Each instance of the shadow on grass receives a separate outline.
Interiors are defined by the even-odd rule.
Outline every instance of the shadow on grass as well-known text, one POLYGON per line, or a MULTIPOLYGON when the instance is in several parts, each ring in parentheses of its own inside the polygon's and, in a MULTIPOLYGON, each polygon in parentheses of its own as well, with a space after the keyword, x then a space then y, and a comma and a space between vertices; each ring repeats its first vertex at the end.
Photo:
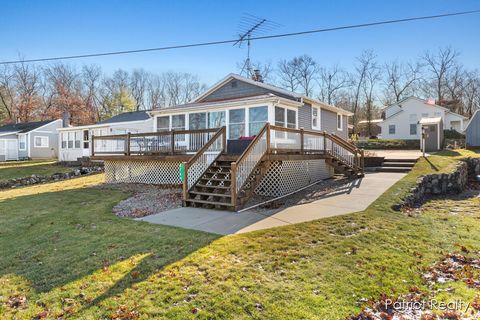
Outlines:
POLYGON ((50 192, 33 195, 21 196, 0 202, 0 246, 2 250, 2 259, 0 259, 0 279, 12 273, 28 280, 31 289, 38 293, 48 292, 90 275, 106 266, 112 265, 136 255, 148 255, 122 278, 106 289, 93 303, 97 303, 130 287, 134 284, 144 280, 163 267, 181 259, 216 239, 218 235, 202 232, 139 222, 115 217, 111 212, 111 208, 127 195, 121 191, 89 188, 55 192, 50 192))
POLYGON ((439 168, 434 164, 432 164, 434 163, 430 161, 428 157, 424 157, 423 159, 429 164, 431 169, 435 171, 439 171, 439 168))

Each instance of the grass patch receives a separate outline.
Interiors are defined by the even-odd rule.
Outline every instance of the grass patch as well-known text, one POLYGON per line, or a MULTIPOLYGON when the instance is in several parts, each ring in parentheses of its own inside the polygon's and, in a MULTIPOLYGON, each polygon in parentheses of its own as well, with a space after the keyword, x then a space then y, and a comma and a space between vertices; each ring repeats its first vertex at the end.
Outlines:
POLYGON ((29 161, 7 162, 0 162, 0 181, 28 177, 33 175, 42 176, 48 176, 52 175, 56 173, 63 173, 71 171, 73 169, 63 166, 57 165, 55 160, 37 160, 35 161, 29 161))
MULTIPOLYGON (((285 319, 315 318, 320 319, 342 319, 361 310, 361 298, 378 297, 382 292, 395 295, 405 293, 413 286, 426 289, 421 277, 424 268, 435 262, 445 253, 457 250, 459 244, 474 252, 480 250, 479 212, 466 209, 480 205, 480 199, 469 199, 452 205, 467 208, 452 215, 441 200, 429 202, 425 210, 416 217, 408 217, 389 208, 412 187, 419 175, 452 170, 457 158, 435 155, 420 160, 412 171, 363 212, 278 228, 219 238, 206 233, 148 224, 114 217, 110 212, 112 206, 128 195, 118 191, 97 189, 92 187, 102 179, 100 175, 45 185, 48 189, 31 187, 8 191, 0 200, 0 246, 4 251, 0 264, 0 314, 25 320, 46 311, 51 318, 66 317, 93 319, 114 317, 128 314, 145 318, 188 319, 192 317, 218 319, 230 318, 285 319), (26 296, 26 303, 15 309, 9 306, 8 298, 26 296)), ((441 299, 465 298, 472 299, 476 292, 459 283, 457 291, 442 293, 441 299)))

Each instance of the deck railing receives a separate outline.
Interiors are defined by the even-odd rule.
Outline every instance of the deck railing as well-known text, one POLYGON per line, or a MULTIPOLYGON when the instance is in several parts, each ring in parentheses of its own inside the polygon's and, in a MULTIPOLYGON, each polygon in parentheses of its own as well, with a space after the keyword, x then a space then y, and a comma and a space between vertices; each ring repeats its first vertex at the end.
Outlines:
POLYGON ((92 136, 92 156, 107 155, 122 155, 126 156, 135 155, 144 155, 179 154, 194 153, 202 149, 219 129, 201 129, 199 130, 176 130, 159 132, 139 133, 131 133, 116 135, 96 136, 92 136))
POLYGON ((183 192, 185 201, 188 197, 188 192, 196 183, 209 167, 226 149, 226 127, 218 129, 207 143, 187 162, 183 162, 184 169, 183 192))

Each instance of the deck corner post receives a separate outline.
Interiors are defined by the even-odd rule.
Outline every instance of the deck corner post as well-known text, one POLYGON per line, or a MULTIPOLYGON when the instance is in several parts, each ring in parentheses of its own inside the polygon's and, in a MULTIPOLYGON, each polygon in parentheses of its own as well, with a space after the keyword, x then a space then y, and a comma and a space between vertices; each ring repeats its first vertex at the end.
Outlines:
POLYGON ((324 147, 323 145, 324 154, 327 154, 327 144, 326 140, 327 138, 327 134, 324 130, 323 133, 323 137, 324 137, 323 141, 324 147))
POLYGON ((128 132, 126 138, 126 155, 129 156, 130 156, 131 152, 130 147, 131 134, 132 133, 128 132))
POLYGON ((184 178, 182 182, 183 190, 183 206, 187 206, 188 194, 188 162, 183 162, 184 170, 184 178))
POLYGON ((303 156, 304 152, 304 128, 302 128, 304 127, 300 128, 300 147, 301 153, 303 156))
POLYGON ((267 121, 266 136, 267 150, 267 154, 271 154, 271 132, 270 123, 268 122, 267 121))
POLYGON ((173 155, 175 151, 175 142, 174 137, 175 139, 175 133, 173 128, 171 131, 171 154, 173 155))
POLYGON ((95 156, 95 151, 94 147, 95 143, 95 135, 92 134, 91 137, 91 153, 92 157, 95 156))
POLYGON ((226 126, 223 126, 222 129, 222 138, 223 148, 223 152, 226 153, 227 151, 227 141, 226 126))

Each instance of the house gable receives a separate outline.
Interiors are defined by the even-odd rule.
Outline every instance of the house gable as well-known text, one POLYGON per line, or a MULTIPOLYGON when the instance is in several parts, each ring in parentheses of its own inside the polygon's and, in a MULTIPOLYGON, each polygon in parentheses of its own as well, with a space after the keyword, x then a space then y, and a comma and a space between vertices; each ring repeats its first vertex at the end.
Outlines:
POLYGON ((285 98, 293 100, 292 97, 274 90, 265 87, 260 85, 256 85, 236 78, 231 78, 226 82, 204 96, 194 102, 211 102, 245 97, 249 97, 268 94, 270 93, 285 98))

